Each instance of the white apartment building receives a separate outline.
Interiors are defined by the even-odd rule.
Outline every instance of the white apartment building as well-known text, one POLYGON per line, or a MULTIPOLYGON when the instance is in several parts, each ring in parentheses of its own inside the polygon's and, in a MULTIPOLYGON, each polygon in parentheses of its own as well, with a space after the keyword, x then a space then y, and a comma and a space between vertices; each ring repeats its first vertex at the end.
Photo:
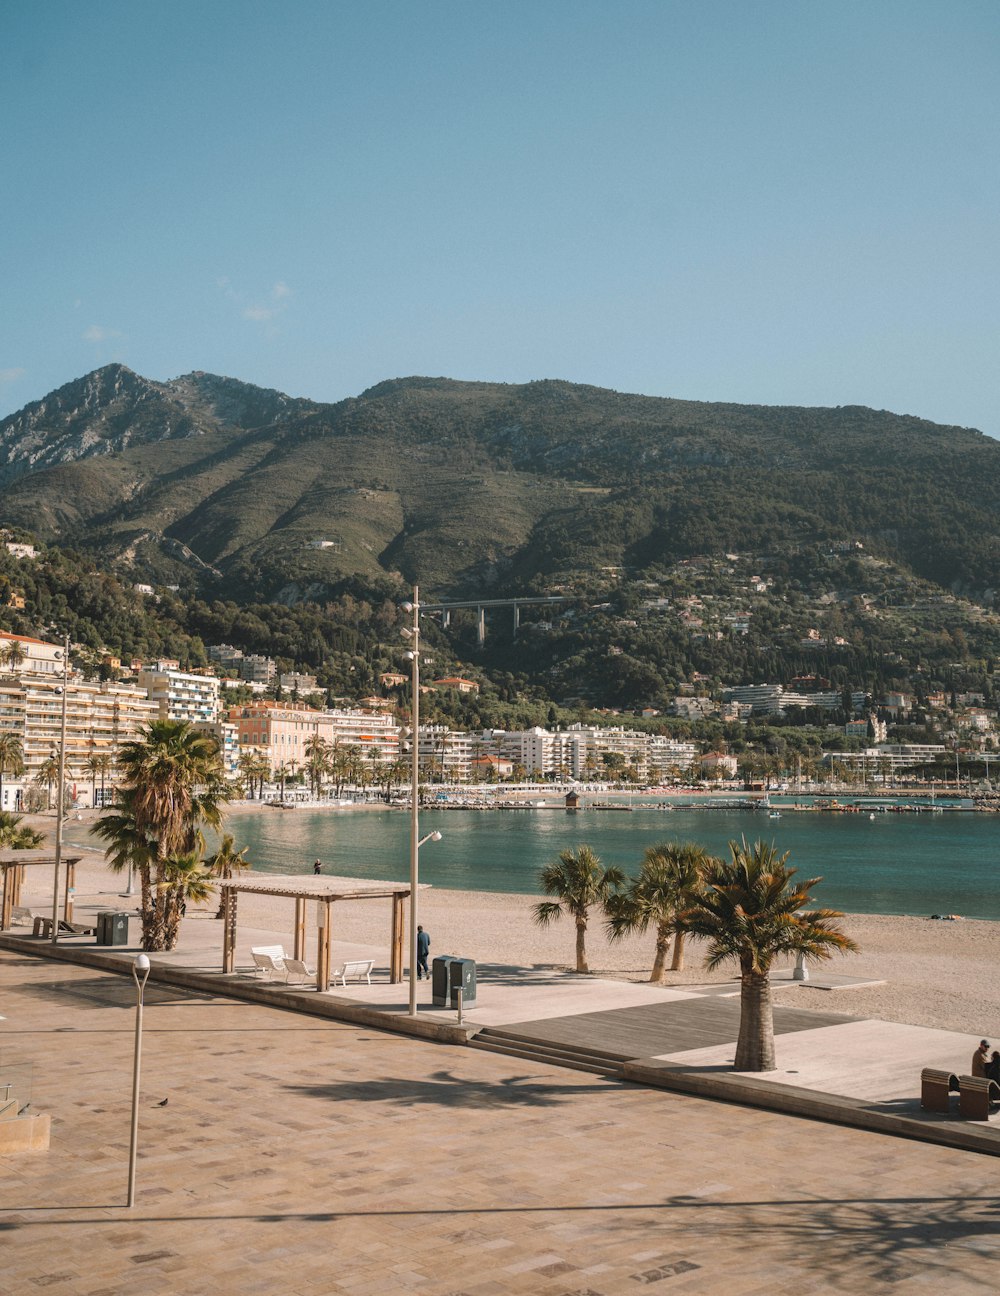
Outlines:
POLYGON ((7 668, 13 673, 27 673, 47 675, 62 674, 62 646, 29 637, 0 631, 0 654, 5 653, 13 643, 17 643, 23 655, 22 664, 7 668))
POLYGON ((898 772, 935 761, 947 751, 943 744, 910 744, 885 743, 869 747, 860 752, 829 752, 823 755, 823 764, 846 767, 859 771, 866 771, 873 776, 885 771, 894 777, 898 772))
POLYGON ((139 685, 157 705, 160 719, 184 721, 199 725, 214 723, 219 715, 220 680, 214 676, 183 672, 162 661, 140 670, 138 678, 139 685))
POLYGON ((599 780, 607 775, 610 767, 603 757, 613 754, 621 758, 614 765, 635 769, 641 782, 656 782, 689 772, 698 755, 698 744, 680 742, 663 735, 651 735, 639 730, 574 724, 563 730, 551 731, 537 727, 524 732, 484 731, 480 739, 484 754, 502 755, 523 768, 527 777, 550 777, 582 781, 599 780))
MULTIPOLYGON (((66 694, 66 734, 65 763, 66 777, 80 804, 91 805, 93 777, 87 765, 91 757, 109 756, 113 762, 122 743, 138 738, 143 727, 158 716, 158 708, 139 687, 107 682, 86 682, 70 676, 66 694)), ((3 779, 2 809, 16 809, 25 806, 30 785, 38 783, 41 766, 59 751, 63 700, 61 676, 42 673, 0 677, 0 729, 17 733, 22 740, 24 773, 15 779, 8 776, 3 779)), ((99 797, 102 778, 107 795, 115 784, 113 767, 97 778, 99 797)))
MULTIPOLYGON (((419 761, 421 778, 429 781, 444 782, 467 782, 471 779, 473 757, 484 754, 482 740, 470 734, 451 730, 445 725, 420 726, 419 741, 419 761)), ((408 742, 404 747, 404 753, 410 750, 408 742)))

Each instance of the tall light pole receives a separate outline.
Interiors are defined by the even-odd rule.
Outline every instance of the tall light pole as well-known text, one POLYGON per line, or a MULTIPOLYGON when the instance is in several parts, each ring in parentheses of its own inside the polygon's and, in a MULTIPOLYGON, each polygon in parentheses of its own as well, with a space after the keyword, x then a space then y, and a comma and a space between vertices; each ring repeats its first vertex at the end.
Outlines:
POLYGON ((130 1149, 127 1206, 133 1208, 135 1200, 135 1184, 138 1126, 138 1106, 141 1060, 142 1026, 144 987, 149 974, 150 964, 147 955, 143 953, 137 956, 133 964, 132 973, 137 989, 133 1073, 130 1149))
POLYGON ((63 829, 65 760, 68 690, 69 651, 70 637, 66 632, 62 653, 63 663, 60 740, 59 749, 57 797, 54 861, 53 902, 51 940, 54 945, 58 942, 59 928, 59 899, 63 829))
POLYGON ((403 632, 411 642, 411 649, 408 654, 411 660, 411 801, 410 850, 409 1015, 416 1016, 417 928, 417 896, 419 865, 419 658, 420 651, 419 602, 419 588, 415 584, 412 602, 403 603, 403 610, 412 613, 412 625, 403 632))

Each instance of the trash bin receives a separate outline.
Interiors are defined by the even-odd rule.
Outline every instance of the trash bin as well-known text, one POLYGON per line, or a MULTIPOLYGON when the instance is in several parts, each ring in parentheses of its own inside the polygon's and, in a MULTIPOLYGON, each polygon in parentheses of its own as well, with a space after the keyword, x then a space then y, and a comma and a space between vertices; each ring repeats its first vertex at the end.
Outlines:
POLYGON ((106 911, 97 914, 96 935, 96 944, 106 946, 123 946, 128 944, 128 912, 106 911))
POLYGON ((451 955, 441 955, 434 958, 431 965, 432 981, 432 1004, 436 1007, 447 1007, 449 1003, 449 980, 448 970, 455 957, 451 955))
POLYGON ((463 1009, 476 1003, 477 984, 476 979, 476 962, 470 958, 452 958, 449 965, 450 983, 450 1007, 457 1010, 458 1004, 457 992, 461 987, 463 996, 463 1009))

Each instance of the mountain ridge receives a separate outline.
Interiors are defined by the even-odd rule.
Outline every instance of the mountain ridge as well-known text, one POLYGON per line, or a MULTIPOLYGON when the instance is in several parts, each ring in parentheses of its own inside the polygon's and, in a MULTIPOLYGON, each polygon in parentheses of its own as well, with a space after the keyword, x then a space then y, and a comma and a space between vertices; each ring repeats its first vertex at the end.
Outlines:
POLYGON ((415 376, 387 380, 330 405, 198 370, 156 383, 121 365, 109 365, 74 380, 0 422, 0 520, 128 563, 156 578, 194 578, 176 555, 183 545, 208 569, 247 589, 289 598, 354 575, 415 580, 438 594, 549 584, 568 569, 622 564, 637 568, 707 549, 791 546, 859 534, 869 546, 948 587, 982 592, 1000 586, 1000 444, 980 432, 862 407, 751 406, 642 396, 552 379, 512 385, 415 376))

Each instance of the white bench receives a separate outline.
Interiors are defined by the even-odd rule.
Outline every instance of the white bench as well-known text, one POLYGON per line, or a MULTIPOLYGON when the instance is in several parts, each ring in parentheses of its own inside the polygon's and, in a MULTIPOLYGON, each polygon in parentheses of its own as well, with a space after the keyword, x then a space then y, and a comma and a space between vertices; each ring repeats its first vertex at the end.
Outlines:
POLYGON ((12 909, 12 925, 32 925, 37 918, 42 918, 46 916, 44 912, 40 910, 28 907, 15 905, 12 909))
POLYGON ((342 986, 346 986, 348 978, 365 979, 368 985, 371 985, 371 976, 374 966, 374 960, 355 960, 345 961, 342 966, 331 971, 331 978, 340 980, 342 986))
POLYGON ((276 946, 256 947, 251 949, 251 953, 255 967, 255 971, 269 981, 276 974, 287 980, 287 972, 285 966, 286 953, 281 945, 276 946))

